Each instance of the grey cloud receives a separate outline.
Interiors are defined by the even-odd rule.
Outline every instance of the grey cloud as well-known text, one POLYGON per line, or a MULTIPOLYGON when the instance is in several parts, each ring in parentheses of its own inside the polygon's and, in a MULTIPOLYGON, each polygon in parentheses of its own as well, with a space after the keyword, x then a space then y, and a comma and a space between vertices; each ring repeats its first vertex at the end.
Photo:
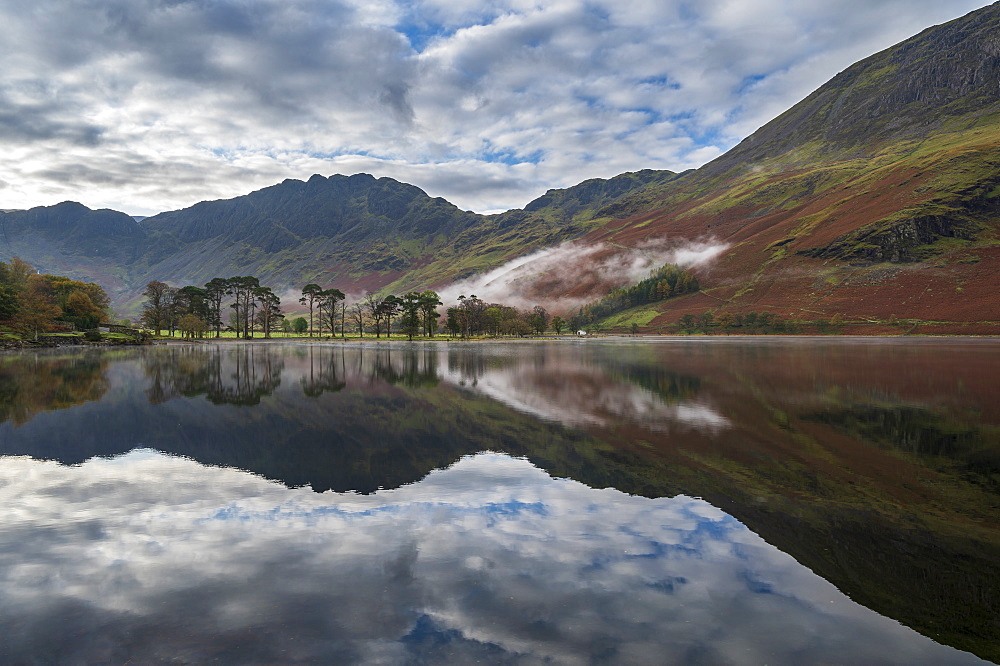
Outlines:
POLYGON ((4 142, 17 143, 25 143, 39 141, 56 141, 65 145, 94 146, 99 145, 103 132, 102 128, 85 123, 71 123, 47 118, 40 108, 22 107, 15 110, 7 109, 0 110, 0 133, 4 134, 4 142))
POLYGON ((0 136, 5 143, 20 144, 51 141, 59 145, 90 147, 96 146, 101 142, 104 131, 102 127, 73 117, 69 110, 71 103, 60 103, 55 93, 42 84, 37 83, 19 86, 27 87, 26 94, 14 91, 7 87, 0 89, 0 136), (15 101, 14 97, 19 97, 24 101, 15 101))
POLYGON ((164 85, 171 94, 198 95, 197 87, 212 86, 216 104, 230 111, 255 112, 255 106, 278 110, 280 116, 322 117, 321 109, 335 101, 334 106, 367 104, 362 92, 380 80, 392 94, 385 100, 395 112, 405 108, 407 45, 401 37, 387 28, 362 25, 352 19, 352 10, 344 4, 312 2, 289 3, 266 0, 246 3, 125 1, 101 2, 88 1, 49 3, 48 11, 16 17, 33 39, 21 38, 18 45, 36 61, 48 64, 54 77, 92 67, 98 83, 105 77, 148 91, 164 85))

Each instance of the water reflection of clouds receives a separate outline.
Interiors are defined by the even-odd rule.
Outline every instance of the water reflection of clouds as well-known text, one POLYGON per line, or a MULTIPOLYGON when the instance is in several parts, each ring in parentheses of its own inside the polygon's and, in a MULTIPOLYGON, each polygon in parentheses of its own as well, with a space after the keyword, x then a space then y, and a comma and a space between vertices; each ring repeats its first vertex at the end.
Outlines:
POLYGON ((78 661, 316 661, 346 663, 468 662, 563 663, 977 663, 972 657, 940 646, 851 602, 827 583, 706 502, 686 497, 648 499, 552 478, 525 461, 491 453, 468 458, 413 485, 369 495, 323 493, 287 488, 236 470, 203 467, 192 461, 140 451, 112 460, 92 460, 76 468, 22 458, 4 458, 0 499, 7 508, 0 522, 0 647, 7 660, 78 661))

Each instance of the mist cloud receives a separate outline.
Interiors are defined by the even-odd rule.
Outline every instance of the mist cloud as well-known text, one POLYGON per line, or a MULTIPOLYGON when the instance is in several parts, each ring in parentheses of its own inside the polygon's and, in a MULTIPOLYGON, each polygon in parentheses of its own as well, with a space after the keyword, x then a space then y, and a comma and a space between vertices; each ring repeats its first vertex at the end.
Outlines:
POLYGON ((456 303, 461 295, 477 297, 488 302, 496 302, 521 308, 529 308, 538 304, 554 311, 565 311, 602 297, 614 288, 629 285, 640 281, 665 264, 674 264, 684 268, 706 265, 727 249, 728 245, 714 240, 687 241, 679 240, 651 240, 631 248, 599 243, 570 242, 544 249, 513 259, 494 269, 437 290, 446 306, 456 303))

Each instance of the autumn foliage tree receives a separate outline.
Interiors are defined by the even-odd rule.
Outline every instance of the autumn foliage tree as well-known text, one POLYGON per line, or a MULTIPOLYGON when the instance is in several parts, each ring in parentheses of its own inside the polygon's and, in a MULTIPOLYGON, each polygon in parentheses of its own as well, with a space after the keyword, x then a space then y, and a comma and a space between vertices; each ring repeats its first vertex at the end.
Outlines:
POLYGON ((19 296, 18 318, 33 332, 34 337, 37 341, 39 332, 47 329, 48 325, 63 313, 56 303, 51 284, 40 275, 31 275, 28 280, 26 287, 19 296))
POLYGON ((110 317, 109 299, 103 288, 98 284, 74 280, 68 277, 37 273, 29 264, 16 257, 9 262, 0 262, 0 320, 15 328, 31 331, 36 340, 39 332, 50 330, 56 320, 72 323, 77 329, 95 329, 101 321, 110 317))

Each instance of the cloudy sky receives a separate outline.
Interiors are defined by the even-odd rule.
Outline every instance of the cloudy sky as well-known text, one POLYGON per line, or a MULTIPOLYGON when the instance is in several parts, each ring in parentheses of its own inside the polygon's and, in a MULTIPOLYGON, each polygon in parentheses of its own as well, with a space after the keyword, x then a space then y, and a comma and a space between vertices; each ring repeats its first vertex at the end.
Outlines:
POLYGON ((141 215, 183 207, 204 199, 231 197, 290 178, 363 172, 410 182, 468 209, 486 212, 521 206, 547 189, 643 168, 680 170, 700 165, 717 156, 853 62, 929 27, 989 4, 981 0, 844 0, 836 3, 769 0, 343 0, 0 0, 0 208, 22 208, 71 200, 141 215))

